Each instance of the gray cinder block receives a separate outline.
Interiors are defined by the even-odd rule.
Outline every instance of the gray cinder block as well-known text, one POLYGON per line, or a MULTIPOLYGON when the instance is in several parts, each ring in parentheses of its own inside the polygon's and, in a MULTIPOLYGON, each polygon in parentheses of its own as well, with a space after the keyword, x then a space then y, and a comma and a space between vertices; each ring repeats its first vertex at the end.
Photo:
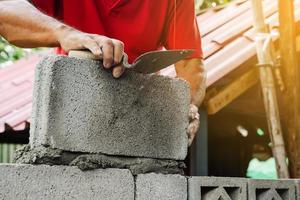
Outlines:
POLYGON ((77 167, 55 166, 39 165, 40 166, 26 165, 0 165, 0 200, 32 200, 36 199, 51 200, 62 200, 60 199, 69 200, 120 200, 134 200, 134 180, 129 170, 111 169, 100 169, 84 172, 80 171, 77 167))
POLYGON ((248 182, 248 191, 249 189, 248 195, 248 199, 255 200, 270 200, 268 199, 277 200, 296 200, 295 181, 293 180, 253 180, 249 179, 248 182))
POLYGON ((298 179, 293 180, 295 181, 296 189, 296 199, 299 200, 300 200, 300 180, 298 179))
POLYGON ((190 177, 188 180, 188 191, 189 200, 215 200, 219 199, 228 200, 247 200, 247 179, 242 178, 222 177, 190 177))
POLYGON ((187 181, 186 177, 179 175, 166 175, 150 173, 151 174, 141 174, 136 177, 136 200, 187 200, 187 181))
POLYGON ((31 127, 31 136, 30 141, 31 147, 42 145, 69 151, 97 153, 106 153, 104 154, 182 160, 186 157, 188 145, 186 131, 188 125, 189 93, 188 84, 184 81, 156 75, 145 75, 136 73, 128 70, 121 79, 114 79, 109 71, 102 69, 98 61, 78 59, 59 56, 51 56, 46 58, 37 66, 35 79, 34 102, 31 127))

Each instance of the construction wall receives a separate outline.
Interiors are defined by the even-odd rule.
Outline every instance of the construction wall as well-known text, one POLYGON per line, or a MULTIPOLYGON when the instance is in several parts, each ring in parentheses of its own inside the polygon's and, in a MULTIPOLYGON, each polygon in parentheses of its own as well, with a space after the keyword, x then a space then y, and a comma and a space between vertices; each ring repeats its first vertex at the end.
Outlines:
POLYGON ((0 199, 7 200, 41 199, 48 200, 52 199, 105 200, 197 200, 202 199, 209 200, 224 199, 228 200, 259 199, 276 199, 291 200, 296 199, 298 180, 272 181, 252 180, 241 178, 187 177, 181 175, 188 148, 188 140, 186 131, 189 124, 188 119, 189 106, 190 102, 188 84, 184 81, 156 75, 145 75, 128 70, 121 79, 113 79, 108 71, 99 69, 101 62, 91 60, 70 58, 62 56, 51 56, 44 59, 37 67, 36 73, 30 139, 30 145, 23 148, 16 152, 16 160, 18 164, 0 164, 0 199))
POLYGON ((192 177, 186 177, 179 175, 166 175, 153 173, 132 175, 129 169, 98 169, 84 172, 75 167, 66 166, 28 165, 13 165, 0 165, 0 199, 8 200, 12 199, 16 200, 39 199, 50 200, 54 199, 91 200, 165 200, 215 200, 219 199, 234 200, 294 200, 299 199, 300 195, 299 184, 299 180, 253 180, 241 178, 192 177))

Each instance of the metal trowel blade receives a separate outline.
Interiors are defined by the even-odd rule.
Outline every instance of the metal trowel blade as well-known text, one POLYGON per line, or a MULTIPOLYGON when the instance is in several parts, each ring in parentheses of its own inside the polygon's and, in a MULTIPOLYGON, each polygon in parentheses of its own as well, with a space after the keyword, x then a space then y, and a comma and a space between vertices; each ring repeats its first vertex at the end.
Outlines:
POLYGON ((145 74, 149 74, 157 72, 185 58, 190 55, 194 52, 194 50, 190 50, 180 49, 182 50, 177 50, 157 51, 153 51, 143 54, 136 59, 133 63, 131 67, 131 69, 137 72, 143 73, 145 74))

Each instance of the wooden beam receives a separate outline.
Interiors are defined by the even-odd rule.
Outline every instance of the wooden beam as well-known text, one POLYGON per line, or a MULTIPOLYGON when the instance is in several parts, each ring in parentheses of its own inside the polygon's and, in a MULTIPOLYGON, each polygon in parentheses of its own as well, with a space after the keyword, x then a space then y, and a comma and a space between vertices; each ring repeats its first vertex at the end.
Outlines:
MULTIPOLYGON (((218 112, 245 92, 253 86, 258 82, 259 78, 258 72, 255 72, 257 76, 253 76, 253 74, 255 70, 253 68, 251 72, 251 70, 245 73, 238 78, 234 79, 231 83, 219 89, 215 87, 208 89, 204 103, 207 109, 209 115, 212 115, 217 113, 218 112)), ((300 36, 296 36, 296 42, 297 52, 300 52, 300 36)))
POLYGON ((296 51, 299 52, 300 52, 300 36, 297 36, 296 39, 296 51))
POLYGON ((260 79, 262 92, 268 127, 272 144, 272 152, 275 159, 277 174, 279 178, 289 178, 289 173, 287 164, 286 159, 286 155, 285 146, 283 138, 280 118, 277 98, 274 79, 272 71, 274 67, 275 60, 274 55, 275 50, 271 39, 271 35, 265 23, 265 19, 264 15, 263 10, 262 0, 251 0, 252 5, 253 17, 253 24, 256 34, 255 40, 258 62, 260 79))
POLYGON ((279 2, 280 41, 280 48, 282 63, 282 67, 281 69, 286 88, 285 94, 283 94, 285 102, 284 109, 286 117, 284 119, 287 131, 286 132, 286 138, 289 161, 289 165, 290 173, 292 178, 300 178, 300 143, 299 102, 299 71, 297 59, 296 48, 296 32, 294 16, 294 0, 278 0, 279 2))
POLYGON ((257 83, 258 83, 259 79, 258 71, 256 67, 255 68, 253 67, 245 73, 231 82, 230 84, 223 88, 218 90, 219 89, 212 88, 214 95, 208 95, 207 99, 205 101, 205 106, 206 104, 208 114, 211 115, 215 114, 235 99, 246 91, 257 83))

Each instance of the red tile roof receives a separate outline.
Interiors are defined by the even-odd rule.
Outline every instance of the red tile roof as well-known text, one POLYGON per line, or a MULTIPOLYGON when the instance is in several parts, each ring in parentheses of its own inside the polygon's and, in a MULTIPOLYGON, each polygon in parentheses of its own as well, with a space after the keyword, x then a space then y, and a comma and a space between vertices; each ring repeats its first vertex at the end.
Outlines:
POLYGON ((33 55, 28 58, 23 59, 15 63, 10 66, 0 70, 0 133, 4 132, 6 128, 11 128, 16 131, 23 130, 25 129, 27 123, 29 123, 30 116, 31 110, 32 94, 34 74, 34 68, 41 58, 41 57, 37 55, 33 55))
MULTIPOLYGON (((245 2, 233 3, 220 10, 209 10, 202 14, 197 18, 203 39, 204 62, 208 73, 207 85, 210 86, 248 60, 256 55, 254 41, 254 33, 252 29, 252 15, 249 1, 243 1, 245 2)), ((0 134, 8 128, 16 131, 23 130, 30 121, 33 81, 34 68, 42 56, 35 55, 19 61, 10 66, 0 70, 0 134)), ((266 22, 273 26, 278 25, 278 14, 276 13, 277 1, 273 0, 264 0, 264 7, 265 15, 267 18, 266 22)), ((165 69, 162 73, 169 76, 175 76, 175 71, 173 66, 165 69)), ((300 0, 296 0, 296 19, 300 21, 300 0)))
MULTIPOLYGON (((202 43, 204 55, 204 63, 207 70, 207 85, 210 86, 223 77, 256 55, 254 40, 254 33, 252 25, 252 14, 250 0, 246 0, 232 3, 220 10, 210 10, 198 16, 197 20, 202 37, 202 43)), ((277 0, 264 0, 264 11, 267 23, 272 27, 278 26, 277 0)), ((295 17, 298 22, 300 19, 300 0, 295 0, 295 17)), ((175 71, 173 67, 169 67, 163 71, 163 75, 175 76, 175 71)))

